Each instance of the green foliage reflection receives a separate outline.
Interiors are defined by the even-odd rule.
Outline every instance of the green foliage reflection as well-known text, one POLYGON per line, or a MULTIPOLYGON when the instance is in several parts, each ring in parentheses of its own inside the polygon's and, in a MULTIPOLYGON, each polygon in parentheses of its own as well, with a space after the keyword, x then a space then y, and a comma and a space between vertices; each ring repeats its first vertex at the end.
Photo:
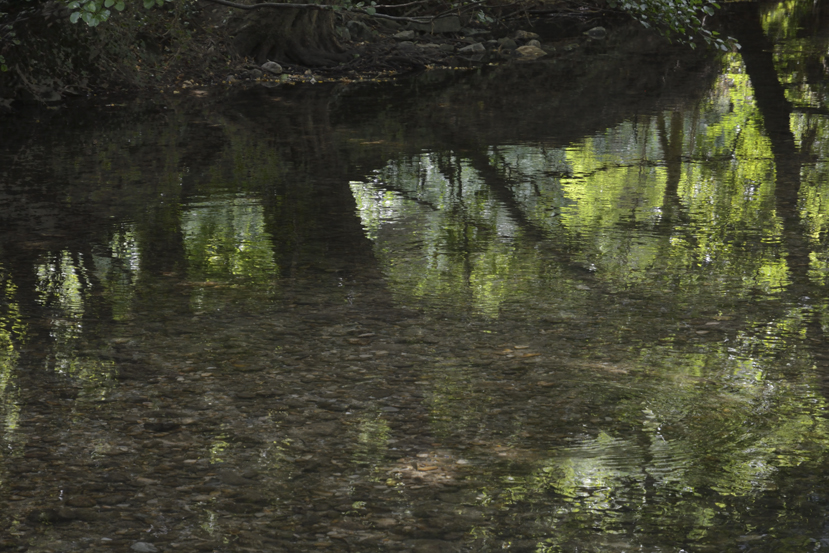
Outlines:
POLYGON ((184 234, 189 277, 194 280, 243 280, 247 282, 262 284, 278 277, 278 268, 273 258, 273 248, 270 236, 266 231, 262 207, 253 199, 238 197, 193 204, 182 214, 182 230, 184 234))

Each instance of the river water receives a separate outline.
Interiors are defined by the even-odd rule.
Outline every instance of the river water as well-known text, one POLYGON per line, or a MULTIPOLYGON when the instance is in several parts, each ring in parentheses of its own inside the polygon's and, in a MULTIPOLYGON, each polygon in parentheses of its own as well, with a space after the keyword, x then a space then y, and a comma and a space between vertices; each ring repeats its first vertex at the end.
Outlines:
POLYGON ((829 158, 825 16, 816 7, 788 2, 740 9, 731 30, 744 46, 741 53, 690 52, 628 29, 613 29, 606 43, 574 38, 579 48, 552 61, 422 75, 389 83, 324 84, 233 92, 215 91, 52 111, 5 127, 0 159, 0 551, 545 552, 816 551, 829 547, 829 427, 827 423, 829 158))

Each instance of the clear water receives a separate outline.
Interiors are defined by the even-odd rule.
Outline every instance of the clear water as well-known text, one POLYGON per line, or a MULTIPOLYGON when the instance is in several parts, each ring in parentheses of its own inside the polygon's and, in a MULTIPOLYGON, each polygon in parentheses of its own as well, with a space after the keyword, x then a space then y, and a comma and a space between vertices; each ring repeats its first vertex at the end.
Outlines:
POLYGON ((781 90, 754 90, 763 77, 740 54, 677 56, 656 41, 626 37, 571 63, 494 68, 463 74, 432 73, 396 84, 257 90, 209 104, 111 106, 63 113, 7 134, 0 155, 0 289, 0 529, 0 547, 13 551, 124 551, 143 541, 162 551, 754 551, 812 551, 829 547, 827 447, 827 183, 824 38, 796 26, 813 12, 782 4, 764 8, 758 24, 776 47, 768 50, 781 90), (590 66, 566 84, 559 76, 590 66), (783 116, 790 126, 768 130, 783 116))

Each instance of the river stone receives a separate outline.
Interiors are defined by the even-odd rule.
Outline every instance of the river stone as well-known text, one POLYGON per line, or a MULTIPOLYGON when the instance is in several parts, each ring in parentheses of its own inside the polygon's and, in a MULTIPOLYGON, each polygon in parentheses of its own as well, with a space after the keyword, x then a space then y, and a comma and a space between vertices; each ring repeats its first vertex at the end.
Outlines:
POLYGON ((530 45, 525 45, 517 48, 516 53, 523 59, 536 59, 547 55, 547 53, 539 47, 530 45))
POLYGON ((597 26, 583 33, 593 39, 600 40, 606 38, 607 34, 607 30, 603 27, 597 26))
POLYGON ((96 506, 96 501, 90 498, 81 496, 82 497, 76 497, 70 498, 66 501, 66 505, 70 507, 83 508, 90 508, 96 506))
POLYGON ((536 33, 522 30, 518 30, 515 34, 515 40, 524 40, 539 39, 541 36, 536 33))
POLYGON ((534 46, 540 48, 541 48, 541 44, 538 40, 534 39, 530 39, 532 40, 527 41, 526 46, 534 46))
MULTIPOLYGON (((411 542, 414 546, 414 553, 452 553, 458 550, 457 549, 454 543, 436 539, 416 539, 411 542)), ((435 531, 435 535, 439 532, 435 531)))
POLYGON ((147 430, 160 433, 167 432, 178 429, 180 426, 180 424, 170 421, 161 421, 157 422, 145 422, 143 426, 147 430))
POLYGON ((402 31, 397 33, 393 35, 393 38, 400 41, 409 41, 413 40, 416 36, 415 31, 411 30, 402 31))
POLYGON ((518 46, 514 39, 507 37, 498 40, 498 43, 501 49, 506 50, 515 50, 518 46))
POLYGON ((256 482, 231 471, 220 471, 218 474, 219 478, 223 483, 234 486, 242 486, 246 485, 255 486, 256 482))
POLYGON ((89 522, 97 519, 97 513, 83 509, 75 509, 64 507, 61 508, 57 509, 57 517, 59 521, 69 521, 80 520, 89 522))
POLYGON ((154 545, 147 542, 142 542, 140 541, 135 543, 129 548, 138 553, 155 553, 159 551, 154 545))
POLYGON ((433 33, 457 33, 461 31, 461 25, 459 17, 452 15, 453 16, 442 17, 428 23, 410 23, 409 28, 417 31, 433 33))
POLYGON ((478 42, 462 48, 458 50, 460 53, 469 54, 481 54, 486 52, 486 48, 482 43, 478 42))
POLYGON ((261 66, 261 69, 269 73, 274 75, 278 75, 282 73, 283 69, 281 65, 277 63, 272 61, 268 61, 261 66))

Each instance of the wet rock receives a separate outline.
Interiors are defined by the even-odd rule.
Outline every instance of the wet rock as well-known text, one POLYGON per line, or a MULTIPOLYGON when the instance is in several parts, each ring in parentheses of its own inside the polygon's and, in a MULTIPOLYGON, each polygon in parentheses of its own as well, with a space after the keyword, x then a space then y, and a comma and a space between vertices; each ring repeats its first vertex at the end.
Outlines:
POLYGON ((132 544, 129 548, 137 553, 155 553, 159 550, 152 544, 147 542, 143 542, 139 541, 132 544))
POLYGON ((231 500, 223 501, 218 505, 218 509, 229 513, 240 514, 249 514, 257 512, 261 510, 261 506, 253 503, 248 503, 231 500))
POLYGON ((468 28, 462 28, 461 31, 466 37, 469 40, 474 41, 472 37, 486 35, 490 34, 490 31, 486 29, 468 28))
POLYGON ((521 30, 517 30, 514 37, 517 40, 524 40, 539 39, 540 37, 537 33, 521 30))
POLYGON ((400 41, 409 41, 413 40, 416 36, 415 31, 411 30, 402 31, 397 33, 393 35, 393 38, 400 41))
POLYGON ((56 510, 57 519, 56 522, 65 522, 77 520, 86 521, 93 521, 97 519, 97 515, 95 512, 84 509, 74 509, 64 507, 56 510))
POLYGON ((239 502, 262 506, 266 505, 270 502, 270 498, 261 494, 254 492, 244 493, 237 496, 234 499, 239 502))
POLYGON ((147 422, 143 425, 145 429, 154 432, 162 433, 163 432, 169 432, 177 429, 181 426, 178 423, 170 421, 161 421, 157 422, 147 422))
POLYGON ((74 497, 70 498, 66 501, 66 505, 70 507, 83 508, 89 508, 93 507, 97 504, 96 501, 90 498, 81 496, 82 497, 74 497))
POLYGON ((113 494, 115 495, 107 495, 98 499, 98 503, 102 505, 118 505, 122 503, 126 503, 129 498, 124 495, 113 494))
POLYGON ((547 53, 542 49, 536 46, 525 45, 516 49, 516 53, 523 59, 536 59, 547 55, 547 53))
POLYGON ((46 524, 58 522, 60 520, 58 516, 57 509, 36 509, 29 512, 26 516, 26 521, 31 524, 46 524))
POLYGON ((486 52, 485 46, 482 43, 478 42, 459 49, 459 52, 465 54, 482 54, 486 52))
POLYGON ((441 540, 431 539, 416 539, 413 544, 415 553, 453 553, 459 550, 457 544, 441 540))
POLYGON ((457 33, 461 31, 461 23, 459 17, 454 15, 436 19, 428 23, 410 23, 408 28, 418 31, 436 34, 445 33, 457 33))
POLYGON ((497 41, 499 46, 503 50, 515 50, 518 46, 516 42, 512 38, 506 37, 497 41))
POLYGON ((281 65, 275 62, 271 61, 267 61, 266 63, 262 64, 261 69, 266 72, 273 75, 278 75, 282 73, 283 69, 281 65))
POLYGON ((293 434, 301 435, 307 433, 308 435, 321 437, 328 436, 332 436, 336 435, 340 426, 333 422, 325 422, 323 423, 314 423, 298 429, 294 429, 293 434))
POLYGON ((530 39, 532 40, 527 41, 526 45, 529 46, 534 46, 540 48, 541 48, 541 44, 538 40, 534 39, 530 39))
POLYGON ((247 485, 251 486, 255 486, 256 482, 237 473, 229 471, 220 471, 218 474, 220 481, 226 484, 234 486, 243 486, 247 485))
POLYGON ((598 26, 585 32, 584 34, 593 39, 598 40, 603 40, 607 35, 607 31, 604 27, 598 26))

